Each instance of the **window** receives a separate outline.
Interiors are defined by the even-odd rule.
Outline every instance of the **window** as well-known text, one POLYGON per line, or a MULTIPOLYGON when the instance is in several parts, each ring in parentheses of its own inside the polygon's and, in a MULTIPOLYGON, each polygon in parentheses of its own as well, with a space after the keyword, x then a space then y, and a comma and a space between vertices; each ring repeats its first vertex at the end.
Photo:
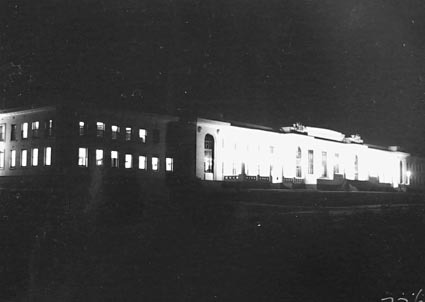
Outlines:
POLYGON ((322 154, 322 177, 328 177, 327 166, 327 152, 323 151, 322 154))
POLYGON ((0 169, 4 169, 5 165, 5 150, 3 149, 4 150, 0 150, 0 169))
POLYGON ((146 156, 139 156, 139 169, 146 170, 146 156))
POLYGON ((22 149, 24 150, 21 150, 21 167, 26 167, 27 165, 27 163, 28 153, 26 149, 22 149))
POLYGON ((354 176, 355 180, 358 180, 358 174, 359 170, 358 163, 358 157, 359 156, 355 155, 354 164, 354 176))
POLYGON ((337 153, 335 153, 334 171, 334 174, 339 174, 340 172, 339 156, 339 154, 337 153))
POLYGON ((296 177, 302 177, 302 173, 301 164, 302 154, 301 149, 299 146, 296 153, 296 177))
POLYGON ((11 141, 15 141, 17 140, 16 133, 17 127, 16 129, 16 124, 12 124, 11 127, 11 141))
POLYGON ((23 139, 27 139, 28 137, 28 123, 26 122, 22 124, 21 133, 21 138, 23 139))
POLYGON ((125 159, 124 166, 127 170, 128 169, 132 168, 132 155, 130 154, 125 154, 125 159))
POLYGON ((153 132, 153 136, 152 140, 154 144, 156 144, 160 142, 160 131, 158 129, 154 129, 153 132))
POLYGON ((78 155, 78 166, 87 167, 88 167, 88 149, 86 148, 79 148, 78 155))
POLYGON ((131 140, 132 132, 132 128, 130 127, 126 127, 125 130, 125 139, 126 141, 130 141, 131 140))
POLYGON ((96 149, 96 166, 101 166, 103 165, 104 157, 104 153, 102 149, 96 149))
POLYGON ((116 151, 111 151, 111 167, 116 168, 120 167, 119 166, 119 161, 118 152, 116 151))
POLYGON ((31 162, 32 166, 38 166, 38 148, 34 148, 32 149, 31 162))
POLYGON ((308 150, 308 173, 310 174, 314 174, 314 151, 312 150, 308 150))
POLYGON ((154 171, 158 171, 159 167, 159 158, 157 157, 152 157, 152 170, 154 171))
POLYGON ((0 141, 5 141, 6 129, 6 124, 0 124, 0 141))
POLYGON ((15 168, 16 166, 16 150, 11 150, 11 157, 10 164, 10 168, 15 168))
POLYGON ((32 128, 31 126, 32 132, 32 137, 36 138, 39 137, 39 121, 35 121, 33 122, 32 123, 32 128))
POLYGON ((47 166, 51 166, 52 162, 52 148, 50 147, 45 147, 44 152, 44 165, 47 166))
POLYGON ((146 129, 139 129, 139 137, 142 141, 144 144, 146 141, 147 133, 146 129))
POLYGON ((80 136, 84 136, 86 131, 85 126, 85 122, 81 121, 79 121, 79 134, 80 136))
POLYGON ((204 143, 204 172, 209 173, 213 173, 214 171, 214 139, 212 135, 208 134, 205 136, 204 143))
POLYGON ((104 137, 105 129, 105 124, 102 122, 97 122, 96 125, 96 137, 104 137))
POLYGON ((49 119, 45 121, 45 131, 46 131, 45 133, 46 137, 50 137, 53 136, 53 120, 51 119, 49 119))
POLYGON ((112 135, 112 139, 117 139, 118 137, 119 131, 120 133, 120 128, 118 126, 114 125, 111 126, 112 135))
POLYGON ((171 171, 169 172, 173 171, 173 158, 167 157, 166 160, 166 171, 171 171))

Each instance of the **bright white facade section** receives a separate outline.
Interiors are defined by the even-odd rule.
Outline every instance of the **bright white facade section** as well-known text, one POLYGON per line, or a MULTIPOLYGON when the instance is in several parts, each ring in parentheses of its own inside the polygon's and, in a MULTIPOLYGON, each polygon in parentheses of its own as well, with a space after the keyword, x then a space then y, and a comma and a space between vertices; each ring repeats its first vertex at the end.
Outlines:
POLYGON ((338 178, 352 180, 367 181, 371 179, 397 187, 401 184, 408 184, 406 164, 407 153, 374 148, 364 144, 358 136, 346 137, 341 133, 332 130, 310 127, 305 127, 299 133, 291 131, 291 127, 280 132, 272 129, 259 129, 247 126, 240 126, 225 122, 203 119, 198 119, 196 127, 196 175, 199 179, 220 181, 234 179, 243 177, 253 179, 267 179, 273 183, 280 183, 288 179, 297 179, 308 185, 316 185, 318 180, 329 181, 338 178))

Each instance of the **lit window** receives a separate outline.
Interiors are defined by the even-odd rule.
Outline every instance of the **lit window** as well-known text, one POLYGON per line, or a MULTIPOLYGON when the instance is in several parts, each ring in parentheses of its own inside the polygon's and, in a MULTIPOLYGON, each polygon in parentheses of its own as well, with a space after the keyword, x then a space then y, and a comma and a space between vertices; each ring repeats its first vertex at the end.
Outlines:
POLYGON ((322 152, 322 177, 328 177, 327 164, 327 152, 322 152))
POLYGON ((102 166, 103 164, 104 157, 104 153, 102 149, 96 149, 96 166, 102 166))
POLYGON ((0 141, 4 141, 5 140, 6 128, 6 124, 0 124, 0 141))
POLYGON ((166 171, 173 171, 173 158, 171 158, 167 157, 166 160, 166 171))
POLYGON ((88 167, 88 149, 86 148, 79 148, 78 155, 78 166, 87 167, 88 167))
POLYGON ((310 174, 314 174, 314 151, 312 150, 308 150, 308 173, 310 174))
POLYGON ((302 177, 302 173, 301 164, 302 154, 301 149, 299 146, 296 153, 296 177, 302 177))
POLYGON ((4 149, 2 150, 0 150, 0 169, 4 169, 5 165, 5 153, 4 149))
POLYGON ((204 143, 204 172, 211 173, 215 172, 214 171, 214 139, 212 135, 208 134, 205 136, 204 143))
POLYGON ((53 136, 53 120, 51 119, 49 119, 45 121, 45 127, 46 133, 45 133, 47 137, 53 136))
POLYGON ((16 166, 16 150, 11 150, 11 155, 10 168, 15 168, 16 166))
POLYGON ((28 124, 27 122, 22 124, 21 135, 22 139, 27 139, 28 137, 28 124))
POLYGON ((27 165, 27 161, 28 153, 26 149, 22 149, 24 150, 21 150, 21 165, 22 167, 26 167, 27 165))
POLYGON ((96 136, 99 137, 104 137, 105 128, 105 124, 102 122, 97 122, 96 125, 96 136))
POLYGON ((130 154, 125 154, 125 160, 124 167, 127 169, 132 168, 132 155, 130 154))
POLYGON ((120 129, 118 126, 114 125, 111 126, 112 135, 112 139, 117 139, 118 137, 118 136, 120 129))
POLYGON ((145 170, 146 168, 146 156, 139 156, 139 169, 145 170))
POLYGON ((111 151, 111 167, 116 168, 118 168, 119 164, 119 160, 118 153, 117 151, 111 151))
POLYGON ((34 148, 32 149, 31 162, 32 166, 38 166, 38 148, 34 148))
POLYGON ((340 173, 339 154, 337 153, 335 153, 334 171, 335 174, 339 174, 340 173))
POLYGON ((146 141, 147 132, 146 129, 139 129, 139 137, 142 141, 144 144, 146 141))
POLYGON ((44 152, 44 165, 46 166, 50 166, 52 162, 52 148, 50 147, 45 147, 44 152))
POLYGON ((152 157, 152 170, 154 171, 158 171, 159 167, 159 158, 157 157, 152 157))
MULTIPOLYGON (((359 172, 358 157, 359 156, 355 155, 354 164, 354 176, 355 180, 358 180, 359 172)), ((400 161, 400 165, 402 164, 400 161)))
POLYGON ((85 122, 81 121, 79 123, 79 134, 80 136, 84 136, 85 134, 85 122))
POLYGON ((12 141, 16 141, 17 137, 16 136, 17 134, 16 133, 17 129, 16 124, 12 124, 11 127, 11 136, 10 140, 12 141))
POLYGON ((126 127, 125 130, 125 140, 127 141, 131 140, 132 132, 132 128, 128 127, 126 127))
POLYGON ((34 121, 33 123, 32 121, 32 126, 31 128, 32 132, 32 136, 35 137, 39 137, 39 121, 34 121))
POLYGON ((154 129, 153 132, 152 136, 153 136, 152 140, 154 144, 156 144, 160 142, 160 131, 158 129, 154 129))

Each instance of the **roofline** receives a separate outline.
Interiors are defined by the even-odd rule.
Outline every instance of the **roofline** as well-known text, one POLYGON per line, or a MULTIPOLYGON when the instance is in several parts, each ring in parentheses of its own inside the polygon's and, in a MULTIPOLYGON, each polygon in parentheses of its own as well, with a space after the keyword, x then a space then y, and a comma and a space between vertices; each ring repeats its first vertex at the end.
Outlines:
POLYGON ((51 110, 56 110, 58 106, 56 105, 52 105, 48 106, 32 106, 18 107, 3 109, 0 110, 0 114, 4 114, 13 113, 19 114, 42 111, 51 110))

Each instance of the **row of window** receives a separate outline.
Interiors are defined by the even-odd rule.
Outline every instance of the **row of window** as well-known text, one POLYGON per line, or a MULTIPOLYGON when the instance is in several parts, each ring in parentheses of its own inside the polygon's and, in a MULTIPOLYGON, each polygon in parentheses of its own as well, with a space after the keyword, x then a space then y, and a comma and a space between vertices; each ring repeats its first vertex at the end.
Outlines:
MULTIPOLYGON (((134 164, 133 154, 125 153, 124 156, 124 168, 129 169, 133 168, 136 166, 141 170, 148 170, 148 157, 145 155, 140 155, 137 157, 138 161, 137 165, 134 164)), ((78 166, 84 167, 88 167, 89 163, 89 148, 78 148, 78 166)), ((115 168, 119 168, 120 162, 120 152, 113 150, 110 153, 110 167, 115 168)), ((105 153, 103 149, 96 149, 95 156, 95 166, 105 166, 105 153)), ((156 156, 152 156, 150 162, 150 169, 153 171, 159 171, 160 165, 160 159, 156 156)), ((173 171, 173 158, 169 157, 165 157, 165 170, 169 172, 173 171)))
MULTIPOLYGON (((206 134, 204 141, 204 171, 207 173, 214 173, 214 138, 211 134, 206 134)), ((302 168, 301 164, 302 156, 302 152, 299 146, 296 153, 296 177, 302 178, 302 168)), ((323 150, 322 154, 321 169, 321 177, 328 177, 327 152, 323 150)), ((314 174, 314 150, 308 150, 308 174, 314 174)), ((339 161, 339 154, 335 152, 334 174, 340 174, 339 161)), ((356 155, 354 164, 355 166, 355 177, 358 178, 358 158, 356 155)), ((270 153, 273 154, 274 152, 274 147, 270 145, 270 153)), ((235 174, 234 166, 232 169, 235 174)), ((236 150, 236 143, 235 148, 236 150)))
MULTIPOLYGON (((19 125, 17 124, 11 124, 10 135, 10 141, 16 141, 18 137, 18 126, 20 126, 20 135, 21 139, 27 139, 29 136, 29 122, 24 122, 19 125)), ((40 121, 32 121, 31 124, 31 136, 34 138, 39 138, 41 134, 40 121)), ((49 119, 44 121, 44 136, 47 137, 53 136, 53 120, 49 119)), ((0 124, 0 141, 5 141, 7 128, 5 123, 0 124)))
MULTIPOLYGON (((326 151, 322 151, 321 164, 321 177, 328 177, 328 155, 326 151)), ((296 155, 296 177, 302 177, 301 159, 302 157, 301 148, 298 148, 296 155)), ((314 150, 308 150, 308 174, 314 174, 314 150)), ((333 170, 334 174, 340 174, 339 159, 339 154, 335 152, 334 156, 335 160, 333 170)), ((355 170, 355 177, 358 178, 358 158, 359 157, 355 156, 354 164, 355 170)))
MULTIPOLYGON (((11 150, 10 155, 9 163, 9 167, 12 169, 16 168, 19 160, 20 163, 20 167, 26 167, 30 165, 34 167, 39 165, 39 153, 42 149, 44 151, 43 156, 43 166, 52 166, 52 147, 45 147, 44 149, 34 148, 29 150, 25 149, 21 149, 19 153, 18 150, 11 150)), ((5 169, 5 150, 0 150, 0 169, 5 169)))
MULTIPOLYGON (((124 140, 128 141, 135 140, 136 130, 131 127, 125 127, 123 130, 123 136, 124 140)), ((106 128, 105 123, 101 122, 96 122, 96 137, 102 138, 105 136, 106 128)), ((110 129, 111 131, 111 139, 115 140, 121 138, 121 128, 116 125, 111 125, 110 129)), ((147 130, 143 128, 139 128, 137 131, 137 138, 145 144, 148 134, 147 130)), ((83 121, 79 121, 79 136, 83 136, 87 135, 88 127, 87 123, 83 121)), ((160 139, 160 133, 158 129, 154 129, 152 132, 152 139, 153 143, 159 143, 160 139)))

